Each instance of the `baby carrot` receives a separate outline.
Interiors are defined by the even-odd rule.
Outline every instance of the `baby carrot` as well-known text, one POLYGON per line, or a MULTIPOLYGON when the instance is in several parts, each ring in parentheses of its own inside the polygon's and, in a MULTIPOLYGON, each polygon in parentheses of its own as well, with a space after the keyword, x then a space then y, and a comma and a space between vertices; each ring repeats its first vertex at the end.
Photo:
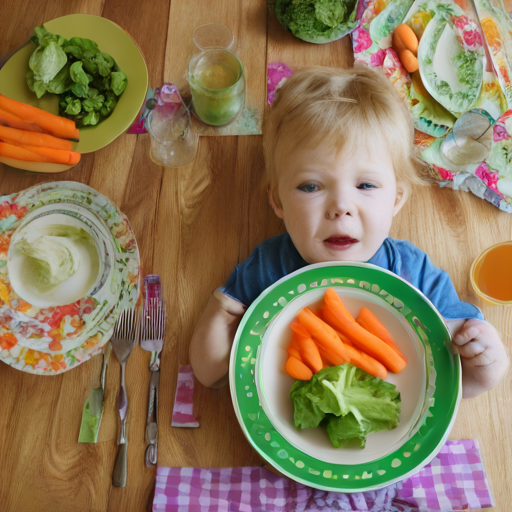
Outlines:
POLYGON ((419 42, 417 37, 415 33, 412 28, 405 24, 399 24, 395 29, 393 33, 393 48, 399 53, 403 50, 407 49, 408 50, 415 55, 417 55, 418 44, 419 42))
POLYGON ((349 320, 354 321, 355 321, 354 317, 351 314, 347 309, 341 300, 336 292, 333 288, 327 288, 325 292, 324 300, 325 302, 325 296, 329 296, 333 299, 338 298, 339 309, 349 320))
POLYGON ((296 358, 292 356, 290 356, 287 361, 285 367, 286 372, 293 378, 297 380, 310 380, 314 374, 312 372, 306 365, 296 358))
POLYGON ((296 357, 298 359, 302 362, 302 358, 300 354, 300 350, 299 345, 296 334, 294 334, 287 349, 286 349, 289 355, 292 356, 296 357))
POLYGON ((383 379, 387 378, 387 370, 380 362, 367 354, 350 345, 344 343, 343 340, 347 339, 346 337, 337 333, 341 338, 342 343, 346 358, 342 358, 336 353, 328 352, 318 343, 318 349, 322 358, 326 361, 336 366, 341 364, 348 363, 358 367, 365 371, 369 374, 383 379))
POLYGON ((360 325, 365 329, 389 345, 407 364, 408 360, 404 354, 399 349, 396 345, 394 339, 386 328, 370 310, 366 308, 362 308, 360 311, 356 321, 360 325))
POLYGON ((48 162, 48 159, 38 154, 32 152, 19 146, 17 146, 2 142, 0 142, 0 156, 22 161, 48 162))
POLYGON ((374 358, 352 346, 345 346, 348 356, 348 362, 353 365, 363 370, 369 374, 382 379, 386 379, 388 374, 386 367, 374 358))
POLYGON ((382 363, 387 369, 393 372, 400 372, 405 366, 405 361, 391 348, 381 340, 360 326, 357 322, 348 320, 340 310, 339 305, 340 300, 338 296, 334 297, 326 293, 324 299, 326 307, 324 313, 326 321, 343 334, 349 337, 354 343, 359 348, 382 363))
POLYGON ((399 57, 404 67, 409 73, 413 73, 419 69, 419 63, 417 58, 409 49, 404 49, 399 52, 399 57))
POLYGON ((296 358, 302 362, 302 359, 298 350, 290 346, 286 349, 289 356, 292 356, 296 358))
POLYGON ((19 117, 4 110, 0 109, 0 125, 29 131, 42 133, 43 131, 40 127, 34 124, 25 121, 19 117))
POLYGON ((353 342, 346 336, 338 331, 335 330, 336 333, 344 345, 353 346, 353 342))
POLYGON ((18 147, 25 149, 41 156, 45 157, 45 161, 61 164, 68 165, 74 165, 80 161, 81 154, 70 151, 38 146, 26 145, 18 144, 18 147))
MULTIPOLYGON (((322 360, 316 344, 311 338, 310 333, 305 332, 306 335, 301 334, 297 334, 297 331, 294 331, 297 337, 297 341, 299 345, 299 352, 301 356, 301 359, 315 374, 322 369, 322 360)), ((294 322, 290 325, 294 330, 294 323, 300 330, 306 331, 301 325, 294 322)))
POLYGON ((31 131, 8 127, 0 125, 0 140, 12 144, 16 145, 18 144, 23 145, 40 146, 50 148, 65 150, 71 150, 72 148, 71 142, 67 140, 57 138, 48 134, 40 133, 35 133, 31 131))
POLYGON ((79 132, 74 122, 65 118, 51 114, 43 110, 7 97, 0 93, 0 109, 6 111, 19 117, 25 121, 39 126, 44 131, 60 138, 79 141, 79 132))
POLYGON ((344 348, 343 344, 332 327, 314 315, 312 311, 308 308, 303 308, 297 315, 299 322, 311 335, 316 343, 324 349, 327 353, 336 355, 340 360, 347 361, 347 357, 344 348))
POLYGON ((318 348, 320 355, 321 353, 322 360, 325 366, 323 367, 330 366, 337 366, 348 362, 346 359, 342 358, 336 353, 329 353, 318 343, 318 348))

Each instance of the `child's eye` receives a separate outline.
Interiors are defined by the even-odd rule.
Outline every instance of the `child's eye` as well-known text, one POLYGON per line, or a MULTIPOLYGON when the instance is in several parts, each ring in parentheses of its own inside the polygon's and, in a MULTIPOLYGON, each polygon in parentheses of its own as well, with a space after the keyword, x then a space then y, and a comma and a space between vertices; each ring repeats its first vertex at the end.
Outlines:
POLYGON ((361 183, 358 187, 359 189, 368 190, 375 188, 376 187, 372 184, 368 183, 361 183))
POLYGON ((298 189, 307 193, 310 193, 315 192, 319 189, 318 185, 317 185, 313 183, 306 183, 304 184, 299 186, 298 189))

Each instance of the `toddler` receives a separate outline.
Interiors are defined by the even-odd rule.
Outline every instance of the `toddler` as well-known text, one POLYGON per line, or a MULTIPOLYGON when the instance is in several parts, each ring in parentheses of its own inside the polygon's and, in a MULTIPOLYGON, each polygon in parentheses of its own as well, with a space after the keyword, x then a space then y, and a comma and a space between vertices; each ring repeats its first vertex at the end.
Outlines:
POLYGON ((214 291, 192 337, 189 356, 196 376, 205 386, 218 387, 226 384, 231 346, 239 323, 246 309, 262 291, 284 276, 310 264, 329 261, 348 261, 367 262, 392 271, 422 291, 445 318, 462 361, 463 373, 463 398, 473 397, 495 386, 505 375, 508 365, 507 353, 496 330, 486 321, 478 308, 460 300, 448 275, 432 264, 428 256, 409 242, 388 238, 392 221, 407 199, 412 184, 421 182, 418 171, 420 165, 414 154, 414 127, 409 111, 387 78, 379 72, 369 68, 356 66, 352 69, 313 67, 299 70, 283 85, 274 104, 263 121, 263 146, 266 163, 269 201, 276 215, 284 221, 287 233, 268 240, 256 247, 248 259, 236 266, 224 286, 214 291))

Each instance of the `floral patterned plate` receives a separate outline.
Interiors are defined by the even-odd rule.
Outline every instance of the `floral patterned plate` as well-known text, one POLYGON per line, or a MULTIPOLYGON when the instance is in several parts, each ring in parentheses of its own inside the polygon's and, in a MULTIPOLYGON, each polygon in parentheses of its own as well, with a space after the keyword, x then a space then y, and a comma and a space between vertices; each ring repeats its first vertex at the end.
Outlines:
POLYGON ((469 110, 475 103, 479 96, 482 84, 484 68, 484 51, 479 26, 455 4, 443 3, 437 3, 434 8, 436 13, 433 19, 427 25, 419 44, 418 51, 419 70, 424 84, 429 93, 442 105, 451 112, 457 115, 469 110))
POLYGON ((450 351, 450 335, 442 318, 428 299, 414 287, 394 274, 370 264, 350 262, 330 262, 308 266, 283 278, 263 292, 248 309, 237 331, 231 354, 229 375, 232 399, 237 417, 246 437, 259 454, 283 474, 299 482, 320 489, 344 492, 359 492, 377 489, 404 479, 418 471, 434 457, 446 440, 454 422, 462 393, 460 359, 450 351), (327 287, 334 287, 351 313, 356 314, 363 305, 371 309, 393 334, 399 347, 409 359, 408 366, 398 374, 389 374, 388 381, 396 385, 402 397, 400 423, 396 429, 369 434, 365 449, 333 448, 322 429, 296 431, 293 425, 293 408, 288 395, 294 380, 283 373, 290 334, 288 327, 299 308, 320 302, 327 287))
POLYGON ((105 197, 93 189, 81 183, 64 181, 33 186, 19 193, 0 197, 0 360, 22 371, 45 375, 54 375, 71 369, 99 353, 112 334, 114 324, 121 309, 138 299, 140 266, 138 249, 133 232, 126 217, 105 197), (92 290, 88 295, 73 303, 54 307, 37 307, 26 302, 15 293, 9 279, 8 252, 12 237, 31 223, 50 215, 65 215, 88 231, 94 239, 100 260, 100 272, 92 290))

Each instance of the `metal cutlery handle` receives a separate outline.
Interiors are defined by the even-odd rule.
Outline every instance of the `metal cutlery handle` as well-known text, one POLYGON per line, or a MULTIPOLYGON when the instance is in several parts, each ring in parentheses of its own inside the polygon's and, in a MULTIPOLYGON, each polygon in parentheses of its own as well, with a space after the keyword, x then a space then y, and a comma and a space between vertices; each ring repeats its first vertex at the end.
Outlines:
POLYGON ((128 405, 126 389, 125 380, 125 373, 126 361, 121 364, 121 385, 118 393, 117 400, 117 405, 121 421, 121 426, 119 435, 118 444, 126 443, 126 433, 125 422, 127 414, 128 405))
POLYGON ((154 466, 157 462, 157 446, 158 430, 157 419, 158 399, 159 381, 160 373, 158 369, 157 371, 151 371, 151 376, 149 392, 148 412, 146 430, 146 439, 149 444, 148 444, 145 455, 146 466, 154 466))
POLYGON ((103 362, 101 374, 101 385, 102 389, 105 389, 105 385, 106 373, 108 363, 112 349, 112 346, 111 341, 108 341, 104 348, 103 357, 103 362))
POLYGON ((114 468, 112 480, 114 486, 119 487, 126 487, 127 471, 127 444, 126 442, 122 444, 119 444, 116 458, 114 468))
POLYGON ((125 487, 127 474, 127 447, 126 424, 126 418, 128 405, 125 381, 125 371, 126 361, 121 364, 121 384, 117 399, 117 405, 121 421, 118 442, 118 450, 114 467, 113 478, 112 476, 113 485, 117 487, 125 487))

